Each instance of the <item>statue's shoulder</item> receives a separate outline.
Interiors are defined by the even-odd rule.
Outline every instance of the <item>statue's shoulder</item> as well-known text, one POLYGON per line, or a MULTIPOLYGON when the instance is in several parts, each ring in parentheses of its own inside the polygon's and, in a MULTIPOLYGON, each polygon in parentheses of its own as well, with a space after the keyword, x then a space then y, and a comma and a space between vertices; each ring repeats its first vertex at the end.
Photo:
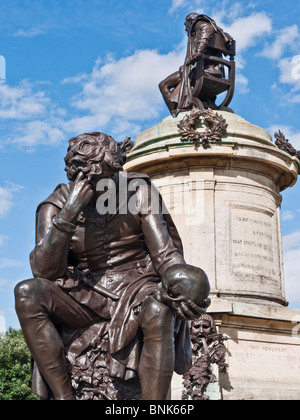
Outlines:
POLYGON ((68 184, 59 184, 55 189, 51 195, 42 202, 41 202, 37 208, 37 212, 39 211, 41 207, 47 204, 51 204, 61 209, 64 205, 69 195, 70 191, 70 183, 68 184))

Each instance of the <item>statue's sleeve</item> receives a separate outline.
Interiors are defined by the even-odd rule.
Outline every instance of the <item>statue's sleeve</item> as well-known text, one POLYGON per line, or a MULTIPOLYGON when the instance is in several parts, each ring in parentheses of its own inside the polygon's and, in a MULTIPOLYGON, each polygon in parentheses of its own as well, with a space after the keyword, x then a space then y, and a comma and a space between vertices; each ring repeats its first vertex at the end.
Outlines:
POLYGON ((184 257, 183 257, 181 241, 171 217, 167 212, 162 199, 156 188, 148 184, 149 186, 140 188, 141 201, 144 201, 143 211, 141 215, 142 229, 147 247, 155 268, 161 278, 167 268, 175 264, 185 264, 184 257), (158 199, 160 203, 156 203, 158 199), (144 206, 146 202, 148 206, 144 206))
POLYGON ((46 278, 53 281, 63 276, 67 267, 70 244, 71 239, 75 231, 76 227, 71 227, 67 229, 63 226, 54 223, 55 216, 59 215, 60 211, 63 206, 68 194, 65 186, 59 188, 46 200, 38 206, 36 217, 36 245, 30 256, 31 267, 34 277, 39 277, 46 278))

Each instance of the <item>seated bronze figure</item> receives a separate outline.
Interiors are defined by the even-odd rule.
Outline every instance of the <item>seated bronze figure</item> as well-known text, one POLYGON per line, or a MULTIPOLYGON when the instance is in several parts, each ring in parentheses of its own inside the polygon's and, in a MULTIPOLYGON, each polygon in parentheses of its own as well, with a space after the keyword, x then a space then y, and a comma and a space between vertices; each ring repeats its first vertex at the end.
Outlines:
POLYGON ((183 374, 191 368, 191 349, 189 329, 187 320, 197 319, 205 312, 209 303, 209 284, 205 273, 199 268, 191 267, 185 263, 180 238, 169 214, 163 211, 163 202, 158 192, 154 195, 158 201, 153 212, 153 191, 157 191, 147 175, 123 172, 124 155, 118 143, 108 135, 101 133, 90 133, 71 138, 65 162, 69 183, 59 185, 51 195, 38 206, 36 218, 36 244, 30 258, 34 278, 20 283, 15 288, 16 309, 25 339, 33 358, 33 390, 43 398, 59 400, 79 399, 73 383, 80 376, 81 392, 98 381, 100 385, 96 396, 85 393, 85 399, 118 398, 100 374, 105 368, 109 378, 118 378, 129 381, 136 376, 139 380, 142 400, 163 400, 167 398, 173 371, 183 374), (88 358, 94 359, 93 372, 89 373, 88 358), (103 360, 95 354, 96 350, 106 354, 103 360), (161 286, 161 278, 166 279, 161 286))
POLYGON ((159 85, 160 90, 167 105, 172 115, 176 117, 180 112, 189 110, 193 108, 197 108, 202 110, 206 108, 224 110, 232 112, 228 106, 234 94, 235 76, 235 42, 232 37, 216 25, 215 21, 205 15, 200 15, 196 13, 190 13, 186 18, 185 25, 188 36, 188 43, 186 57, 184 65, 177 71, 162 81, 159 85), (226 94, 220 105, 216 104, 217 95, 226 92, 226 94), (224 58, 229 56, 229 60, 224 58))

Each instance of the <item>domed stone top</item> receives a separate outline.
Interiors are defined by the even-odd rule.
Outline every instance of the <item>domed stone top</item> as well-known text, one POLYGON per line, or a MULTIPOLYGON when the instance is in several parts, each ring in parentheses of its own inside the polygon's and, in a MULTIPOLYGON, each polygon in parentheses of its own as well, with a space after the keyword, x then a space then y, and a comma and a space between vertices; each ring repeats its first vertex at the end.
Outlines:
MULTIPOLYGON (((216 119, 214 127, 218 132, 218 122, 226 120, 227 128, 217 141, 211 141, 207 147, 200 142, 195 142, 182 139, 178 126, 190 112, 182 112, 175 118, 171 116, 166 117, 156 125, 148 129, 137 136, 134 147, 128 156, 127 162, 124 169, 130 171, 145 172, 151 174, 150 166, 161 164, 176 160, 182 165, 183 160, 190 159, 196 160, 201 165, 205 165, 213 159, 218 159, 218 165, 228 165, 228 161, 240 159, 247 162, 250 168, 257 163, 260 167, 265 166, 268 171, 272 169, 272 178, 276 179, 278 173, 278 182, 281 190, 294 185, 297 180, 299 169, 299 160, 278 148, 272 140, 271 135, 261 127, 251 124, 239 115, 224 111, 212 111, 216 119)), ((198 133, 210 133, 212 124, 200 117, 192 129, 198 133)))
MULTIPOLYGON (((220 116, 226 120, 227 125, 227 135, 222 138, 222 143, 230 143, 238 140, 247 140, 254 141, 268 145, 276 148, 269 133, 263 129, 248 122, 243 118, 236 114, 224 111, 216 111, 215 114, 220 116)), ((150 144, 162 142, 166 145, 176 144, 180 141, 179 145, 183 146, 180 140, 180 134, 178 130, 178 125, 186 115, 190 115, 190 112, 185 112, 179 114, 176 118, 169 116, 165 118, 157 125, 145 131, 138 136, 135 141, 135 150, 146 147, 150 144)), ((196 126, 197 131, 204 132, 207 128, 200 120, 196 126)))

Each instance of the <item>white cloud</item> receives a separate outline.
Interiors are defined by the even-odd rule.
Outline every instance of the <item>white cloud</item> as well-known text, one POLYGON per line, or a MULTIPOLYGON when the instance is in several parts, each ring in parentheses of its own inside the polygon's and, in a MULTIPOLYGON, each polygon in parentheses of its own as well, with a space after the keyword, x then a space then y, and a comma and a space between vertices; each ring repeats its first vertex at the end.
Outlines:
MULTIPOLYGON (((11 86, 5 83, 0 83, 0 119, 10 122, 14 124, 10 137, 1 137, 2 145, 9 144, 26 147, 31 150, 40 145, 58 145, 68 137, 84 131, 107 131, 118 139, 124 136, 133 136, 138 134, 142 128, 142 124, 157 118, 165 105, 158 88, 159 82, 179 68, 184 62, 187 44, 186 36, 177 49, 166 54, 162 54, 155 50, 138 50, 134 54, 118 59, 108 55, 105 59, 98 59, 91 73, 81 74, 65 78, 61 85, 72 84, 78 89, 78 94, 72 98, 71 105, 74 109, 69 115, 65 109, 61 109, 52 102, 49 91, 41 90, 39 83, 31 84, 26 80, 15 86, 11 86)), ((222 1, 222 7, 218 7, 220 21, 217 22, 238 41, 237 72, 236 82, 237 90, 241 95, 249 92, 248 80, 241 70, 247 65, 241 54, 271 31, 272 26, 270 18, 264 13, 253 13, 249 16, 239 17, 243 13, 247 13, 248 8, 243 9, 241 3, 237 2, 229 5, 227 1, 222 1), (223 26, 221 18, 225 18, 225 10, 229 10, 226 16, 227 25, 223 26)), ((199 7, 205 5, 205 1, 188 2, 189 9, 200 12, 199 7)), ((175 10, 188 4, 182 0, 174 0, 171 5, 175 10)), ((215 3, 208 8, 213 11, 215 3)))
MULTIPOLYGON (((4 286, 8 284, 10 282, 6 279, 0 278, 0 289, 4 286)), ((0 313, 1 315, 1 310, 0 313)))
POLYGON ((294 220, 296 215, 295 216, 295 212, 291 211, 288 210, 288 211, 283 212, 281 217, 282 217, 283 222, 284 221, 289 221, 294 220))
POLYGON ((1 310, 0 315, 0 333, 4 333, 6 330, 6 323, 4 314, 1 310))
POLYGON ((293 25, 283 29, 278 32, 273 43, 267 43, 264 48, 260 55, 261 55, 272 60, 276 60, 280 59, 284 55, 286 55, 286 52, 294 48, 294 45, 299 45, 300 37, 299 29, 297 25, 293 25))
MULTIPOLYGON (((162 99, 158 87, 159 82, 179 68, 184 62, 185 51, 173 51, 164 55, 155 50, 138 50, 132 55, 117 60, 109 55, 104 61, 98 59, 90 75, 82 75, 78 78, 73 79, 81 84, 81 92, 73 98, 73 106, 82 113, 68 122, 68 126, 73 129, 85 127, 85 130, 98 130, 111 124, 112 134, 126 135, 125 130, 134 130, 134 134, 138 134, 139 127, 137 124, 158 116, 162 108, 162 99), (82 115, 83 111, 87 115, 82 115)), ((71 78, 68 82, 72 82, 71 78)))
POLYGON ((38 35, 45 33, 47 31, 43 28, 37 27, 30 27, 32 28, 20 29, 13 34, 13 36, 17 37, 32 38, 38 35))
POLYGON ((118 59, 108 55, 105 60, 98 59, 91 73, 76 75, 63 80, 62 84, 75 84, 80 92, 72 98, 71 105, 76 111, 68 115, 65 109, 61 109, 52 102, 49 93, 40 89, 40 84, 31 84, 25 80, 16 86, 11 86, 5 83, 0 83, 0 119, 14 124, 10 136, 3 136, 1 140, 2 146, 11 144, 32 149, 40 145, 56 145, 65 140, 68 136, 77 134, 83 131, 108 130, 111 134, 120 136, 137 135, 141 129, 139 124, 157 117, 164 105, 158 86, 159 82, 179 68, 184 63, 185 47, 166 54, 161 54, 155 50, 138 50, 132 55, 118 59))
MULTIPOLYGON (((238 2, 228 5, 226 1, 225 1, 222 8, 215 13, 214 17, 220 26, 234 38, 237 44, 237 53, 235 58, 236 64, 236 91, 240 94, 246 94, 250 92, 248 78, 243 73, 243 69, 246 67, 247 63, 244 57, 245 50, 255 46, 262 38, 271 33, 272 29, 272 21, 268 15, 264 12, 252 13, 248 16, 241 16, 245 11, 244 5, 238 2), (223 21, 231 22, 226 25, 223 21)), ((247 8, 251 9, 253 7, 249 4, 247 8)))
POLYGON ((291 305, 300 303, 300 292, 299 271, 300 249, 300 232, 298 231, 283 237, 284 260, 285 278, 287 300, 290 300, 291 305))
POLYGON ((53 145, 57 144, 65 138, 63 127, 65 121, 66 111, 60 108, 52 102, 49 93, 39 88, 43 83, 38 82, 34 84, 24 80, 14 87, 4 82, 0 82, 0 120, 13 124, 10 134, 1 137, 0 147, 9 144, 13 144, 24 147, 33 147, 40 144, 53 145))
POLYGON ((0 235, 0 247, 3 246, 6 241, 7 241, 8 237, 5 235, 0 235))
POLYGON ((64 84, 72 84, 81 82, 87 80, 87 75, 85 74, 77 74, 79 75, 67 77, 62 80, 61 83, 64 84))
POLYGON ((6 216, 10 210, 13 205, 13 194, 8 190, 2 187, 0 187, 0 218, 2 218, 6 216))
POLYGON ((186 6, 188 2, 186 1, 188 0, 172 0, 172 4, 170 9, 169 12, 171 14, 173 13, 179 8, 186 6))
POLYGON ((267 14, 263 12, 253 13, 249 16, 236 19, 231 25, 225 27, 224 29, 231 34, 237 42, 237 48, 240 52, 255 45, 259 39, 272 31, 272 22, 270 18, 267 14))
POLYGON ((298 92, 300 89, 300 56, 295 55, 293 56, 290 55, 299 53, 300 33, 298 26, 296 24, 291 26, 283 28, 282 30, 278 31, 274 41, 266 44, 264 50, 259 54, 275 62, 279 70, 279 82, 282 84, 290 85, 291 89, 290 92, 285 92, 285 96, 286 102, 293 103, 300 103, 300 95, 298 92))
MULTIPOLYGON (((292 89, 292 98, 290 94, 288 98, 290 102, 299 103, 300 101, 300 95, 295 95, 296 92, 300 90, 300 77, 295 77, 295 69, 297 65, 294 60, 294 57, 290 57, 288 58, 284 58, 280 60, 279 61, 278 65, 280 72, 280 77, 279 79, 280 83, 285 84, 291 85, 292 89)), ((300 73, 300 66, 299 68, 299 75, 300 73)))
POLYGON ((170 10, 170 14, 180 8, 186 8, 187 13, 193 11, 200 14, 202 13, 209 14, 216 22, 216 23, 232 36, 237 42, 237 47, 239 52, 255 45, 258 40, 264 36, 271 33, 272 29, 272 19, 264 12, 252 12, 249 16, 244 16, 256 6, 251 2, 246 5, 242 2, 237 1, 235 2, 225 0, 221 1, 217 1, 195 0, 191 1, 183 0, 172 0, 172 4, 170 10))
POLYGON ((295 57, 291 57, 287 58, 279 59, 278 67, 280 72, 279 81, 282 84, 289 85, 291 89, 287 92, 284 93, 284 97, 286 102, 292 104, 296 104, 300 103, 300 59, 299 62, 295 60, 295 57), (299 77, 297 76, 299 71, 299 77))
POLYGON ((185 9, 186 15, 191 12, 202 13, 209 13, 207 12, 212 6, 212 1, 208 2, 205 0, 172 0, 172 2, 171 6, 169 10, 169 14, 173 14, 175 12, 179 9, 185 9))
POLYGON ((62 127, 65 124, 64 121, 58 118, 51 118, 47 120, 35 120, 28 122, 20 127, 19 128, 19 134, 10 139, 10 142, 19 146, 34 147, 38 145, 56 145, 65 139, 65 135, 64 131, 62 127))
POLYGON ((236 81, 235 79, 237 93, 240 94, 247 94, 250 90, 248 86, 249 82, 247 78, 243 75, 240 73, 239 72, 236 76, 236 81))
MULTIPOLYGON (((81 92, 73 99, 73 106, 81 111, 81 115, 75 117, 69 121, 66 128, 71 127, 80 131, 84 126, 86 130, 98 130, 111 125, 112 135, 137 135, 140 129, 139 123, 155 118, 159 115, 163 103, 158 87, 159 82, 179 68, 184 62, 187 43, 186 37, 178 50, 172 51, 167 54, 161 54, 155 50, 138 50, 132 55, 117 60, 112 57, 107 57, 103 62, 99 59, 90 75, 83 74, 64 80, 64 83, 78 83, 82 85, 81 92)), ((254 45, 259 38, 270 32, 272 27, 270 18, 264 13, 254 13, 247 17, 237 19, 229 26, 225 28, 239 42, 238 47, 240 51, 254 45)), ((237 88, 240 94, 249 93, 248 79, 238 71, 237 78, 237 88)), ((244 68, 245 62, 240 55, 237 61, 237 68, 244 68)), ((183 1, 174 1, 172 6, 178 8, 183 6, 183 1)), ((236 11, 241 9, 238 3, 236 8, 232 12, 232 16, 236 16, 236 11)), ((199 6, 201 2, 196 2, 199 6)))
POLYGON ((300 81, 300 55, 297 55, 292 58, 292 78, 298 81, 299 79, 300 81))
POLYGON ((12 119, 25 120, 44 114, 49 106, 50 100, 46 96, 45 92, 41 91, 34 92, 33 85, 24 79, 18 86, 13 87, 5 82, 0 82, 0 119, 12 119))
POLYGON ((288 235, 283 236, 283 247, 285 252, 293 251, 295 249, 300 248, 300 231, 296 231, 288 235))
MULTIPOLYGON (((19 191, 24 188, 24 187, 10 183, 5 183, 8 185, 5 187, 1 187, 0 185, 0 219, 6 217, 9 212, 13 206, 14 204, 14 195, 19 191)), ((3 241, 3 236, 2 239, 3 241)))

